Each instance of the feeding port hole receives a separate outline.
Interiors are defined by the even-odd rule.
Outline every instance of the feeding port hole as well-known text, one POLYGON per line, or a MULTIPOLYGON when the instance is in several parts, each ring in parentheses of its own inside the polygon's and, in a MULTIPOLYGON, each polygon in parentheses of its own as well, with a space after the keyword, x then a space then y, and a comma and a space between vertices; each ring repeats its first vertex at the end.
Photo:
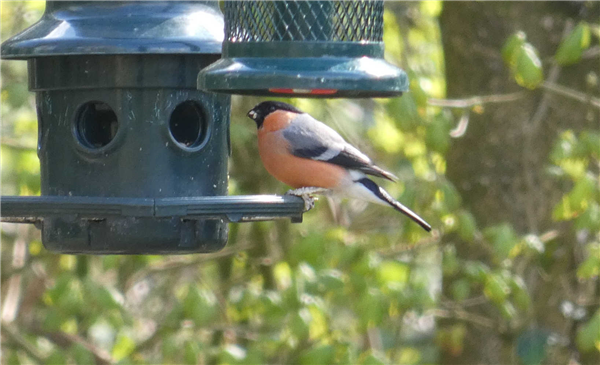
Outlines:
POLYGON ((185 101, 177 106, 172 113, 169 122, 169 130, 172 137, 178 144, 186 148, 197 148, 201 146, 205 140, 207 135, 207 123, 201 108, 195 101, 185 101))
POLYGON ((108 145, 114 138, 117 132, 119 125, 117 117, 114 111, 108 104, 97 101, 93 101, 83 104, 80 108, 76 120, 76 133, 80 143, 86 147, 92 149, 97 149, 108 145))

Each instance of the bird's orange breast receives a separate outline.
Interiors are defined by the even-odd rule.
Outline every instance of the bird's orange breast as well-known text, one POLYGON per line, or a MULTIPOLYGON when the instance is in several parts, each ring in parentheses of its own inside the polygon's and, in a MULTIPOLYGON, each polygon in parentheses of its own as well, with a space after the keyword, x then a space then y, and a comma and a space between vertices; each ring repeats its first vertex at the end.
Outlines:
POLYGON ((346 170, 341 167, 331 164, 325 162, 296 157, 290 153, 288 143, 283 136, 283 132, 279 130, 272 131, 262 128, 258 132, 258 144, 260 157, 267 171, 277 179, 294 188, 309 187, 320 187, 330 189, 337 187, 347 176, 346 170))

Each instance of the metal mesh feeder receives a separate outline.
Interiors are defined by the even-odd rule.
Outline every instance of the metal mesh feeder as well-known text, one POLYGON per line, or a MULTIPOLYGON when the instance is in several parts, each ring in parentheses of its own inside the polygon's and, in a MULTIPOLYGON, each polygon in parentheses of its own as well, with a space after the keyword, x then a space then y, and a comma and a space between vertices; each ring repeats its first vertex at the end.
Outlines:
POLYGON ((198 77, 198 89, 224 93, 272 96, 330 97, 387 97, 400 95, 409 88, 406 72, 384 61, 383 26, 383 1, 225 1, 225 39, 223 43, 223 58, 201 71, 198 77))
POLYGON ((216 2, 179 1, 110 1, 105 2, 75 1, 48 1, 42 20, 2 44, 2 58, 28 60, 30 90, 35 92, 39 127, 38 152, 41 170, 41 196, 3 196, 1 202, 2 222, 36 223, 42 230, 42 241, 47 249, 63 253, 122 254, 159 254, 209 252, 222 248, 227 241, 228 223, 281 218, 302 219, 303 203, 300 198, 271 196, 227 196, 230 96, 196 90, 197 72, 220 58, 223 35, 223 17, 216 2))

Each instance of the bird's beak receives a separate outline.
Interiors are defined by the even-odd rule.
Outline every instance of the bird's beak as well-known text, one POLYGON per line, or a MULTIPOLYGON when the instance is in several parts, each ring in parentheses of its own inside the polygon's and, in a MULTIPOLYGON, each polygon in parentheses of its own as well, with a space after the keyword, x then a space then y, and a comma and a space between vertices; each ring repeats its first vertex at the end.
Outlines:
POLYGON ((255 120, 257 116, 257 115, 256 111, 252 110, 250 110, 247 115, 247 116, 253 120, 255 120))

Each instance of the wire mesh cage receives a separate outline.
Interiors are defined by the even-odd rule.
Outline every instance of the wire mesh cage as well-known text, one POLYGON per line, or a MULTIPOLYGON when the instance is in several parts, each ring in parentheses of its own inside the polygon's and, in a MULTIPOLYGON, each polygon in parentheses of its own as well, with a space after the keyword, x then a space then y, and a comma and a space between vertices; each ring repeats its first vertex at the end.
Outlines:
POLYGON ((228 42, 310 41, 374 42, 381 42, 383 37, 383 1, 320 1, 316 2, 298 1, 259 1, 257 2, 225 3, 226 29, 226 38, 228 42))
POLYGON ((290 94, 309 97, 362 97, 395 96, 407 90, 408 82, 405 72, 384 61, 383 27, 384 1, 361 0, 357 1, 225 1, 225 40, 223 44, 223 58, 200 73, 198 80, 199 88, 220 92, 257 95, 290 94))

